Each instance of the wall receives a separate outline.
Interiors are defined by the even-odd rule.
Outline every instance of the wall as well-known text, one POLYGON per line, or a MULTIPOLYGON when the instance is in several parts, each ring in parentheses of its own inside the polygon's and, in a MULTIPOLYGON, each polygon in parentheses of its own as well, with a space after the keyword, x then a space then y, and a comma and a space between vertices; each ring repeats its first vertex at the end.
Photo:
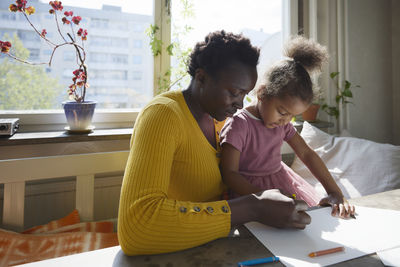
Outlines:
POLYGON ((393 97, 393 138, 394 136, 393 144, 400 145, 400 83, 400 29, 400 1, 396 0, 392 0, 391 4, 392 16, 392 59, 393 97))
MULTIPOLYGON (((399 10, 392 10, 392 0, 350 0, 345 2, 345 6, 347 13, 345 24, 347 28, 346 45, 346 65, 347 79, 355 84, 359 84, 361 87, 354 90, 354 105, 349 105, 348 110, 349 130, 353 136, 369 139, 374 141, 388 143, 393 143, 394 139, 393 135, 394 131, 393 120, 394 119, 392 79, 392 17, 400 16, 399 10)), ((398 43, 398 32, 396 38, 398 43)))

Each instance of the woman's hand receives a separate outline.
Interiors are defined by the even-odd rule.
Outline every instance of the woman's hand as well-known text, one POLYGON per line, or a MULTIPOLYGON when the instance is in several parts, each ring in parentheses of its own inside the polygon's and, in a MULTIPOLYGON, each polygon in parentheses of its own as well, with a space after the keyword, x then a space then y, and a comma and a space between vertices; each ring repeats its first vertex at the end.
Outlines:
POLYGON ((293 228, 304 229, 311 221, 311 217, 305 212, 308 208, 308 206, 303 200, 295 200, 283 194, 277 189, 273 189, 260 192, 256 194, 248 195, 230 200, 229 204, 231 208, 231 220, 232 228, 250 221, 256 221, 271 226, 279 228, 293 228))
POLYGON ((354 217, 355 212, 355 208, 354 205, 349 204, 346 198, 344 197, 340 194, 335 193, 331 193, 326 197, 321 199, 319 203, 319 205, 324 206, 331 206, 332 208, 332 213, 331 211, 332 216, 338 216, 341 218, 345 218, 354 217))

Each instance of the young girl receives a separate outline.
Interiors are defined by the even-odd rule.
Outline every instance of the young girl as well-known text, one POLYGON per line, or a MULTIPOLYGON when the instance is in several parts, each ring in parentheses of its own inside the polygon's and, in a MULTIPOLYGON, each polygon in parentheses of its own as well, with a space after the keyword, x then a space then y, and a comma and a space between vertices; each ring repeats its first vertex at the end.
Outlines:
POLYGON ((257 102, 237 112, 233 117, 228 119, 221 132, 221 144, 222 148, 221 163, 221 171, 224 182, 232 190, 233 196, 255 193, 268 189, 278 189, 289 195, 305 201, 309 206, 322 205, 332 205, 332 215, 347 217, 354 215, 354 206, 350 205, 345 198, 321 159, 305 142, 290 122, 293 117, 305 111, 309 106, 313 98, 312 82, 309 73, 319 70, 328 57, 326 48, 313 41, 300 37, 295 37, 285 47, 287 59, 281 61, 267 72, 265 83, 257 88, 257 102), (304 180, 281 161, 281 147, 283 140, 287 142, 299 157, 323 185, 328 195, 326 198, 320 199, 313 187, 304 180))

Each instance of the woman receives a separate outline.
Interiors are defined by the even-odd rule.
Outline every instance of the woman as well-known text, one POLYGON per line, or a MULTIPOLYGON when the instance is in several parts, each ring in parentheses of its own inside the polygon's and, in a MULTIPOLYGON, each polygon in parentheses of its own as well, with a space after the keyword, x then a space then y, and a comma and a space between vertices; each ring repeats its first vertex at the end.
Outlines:
POLYGON ((218 135, 224 118, 233 116, 237 109, 242 108, 244 96, 252 90, 257 80, 256 66, 259 58, 259 50, 251 45, 249 40, 240 35, 219 31, 208 34, 204 42, 197 43, 190 57, 188 71, 192 78, 189 87, 183 91, 171 91, 155 97, 141 112, 135 124, 131 142, 131 149, 126 168, 121 192, 118 227, 119 242, 124 252, 129 255, 162 253, 181 250, 199 245, 221 237, 226 237, 232 228, 250 221, 257 221, 271 226, 303 228, 310 222, 310 218, 304 211, 308 208, 304 201, 294 200, 282 194, 277 190, 270 190, 228 201, 220 200, 225 187, 222 181, 218 164, 218 135))

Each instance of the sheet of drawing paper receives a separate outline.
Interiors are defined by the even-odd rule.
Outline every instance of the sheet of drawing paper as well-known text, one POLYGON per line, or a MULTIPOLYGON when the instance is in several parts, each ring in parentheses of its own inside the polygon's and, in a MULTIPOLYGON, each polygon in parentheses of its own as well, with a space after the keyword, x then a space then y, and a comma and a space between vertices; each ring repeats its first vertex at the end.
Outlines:
POLYGON ((261 242, 265 246, 276 256, 280 257, 281 262, 287 266, 324 266, 344 261, 362 256, 368 254, 400 246, 400 211, 371 208, 356 206, 356 215, 357 219, 341 219, 330 215, 331 207, 313 210, 308 212, 312 219, 312 223, 303 230, 287 229, 278 229, 255 222, 247 223, 246 226, 261 242), (332 248, 341 246, 345 247, 345 251, 312 258, 307 255, 312 252, 332 248))
POLYGON ((377 252, 377 254, 385 266, 400 266, 400 247, 397 247, 397 248, 385 250, 383 251, 377 252))

